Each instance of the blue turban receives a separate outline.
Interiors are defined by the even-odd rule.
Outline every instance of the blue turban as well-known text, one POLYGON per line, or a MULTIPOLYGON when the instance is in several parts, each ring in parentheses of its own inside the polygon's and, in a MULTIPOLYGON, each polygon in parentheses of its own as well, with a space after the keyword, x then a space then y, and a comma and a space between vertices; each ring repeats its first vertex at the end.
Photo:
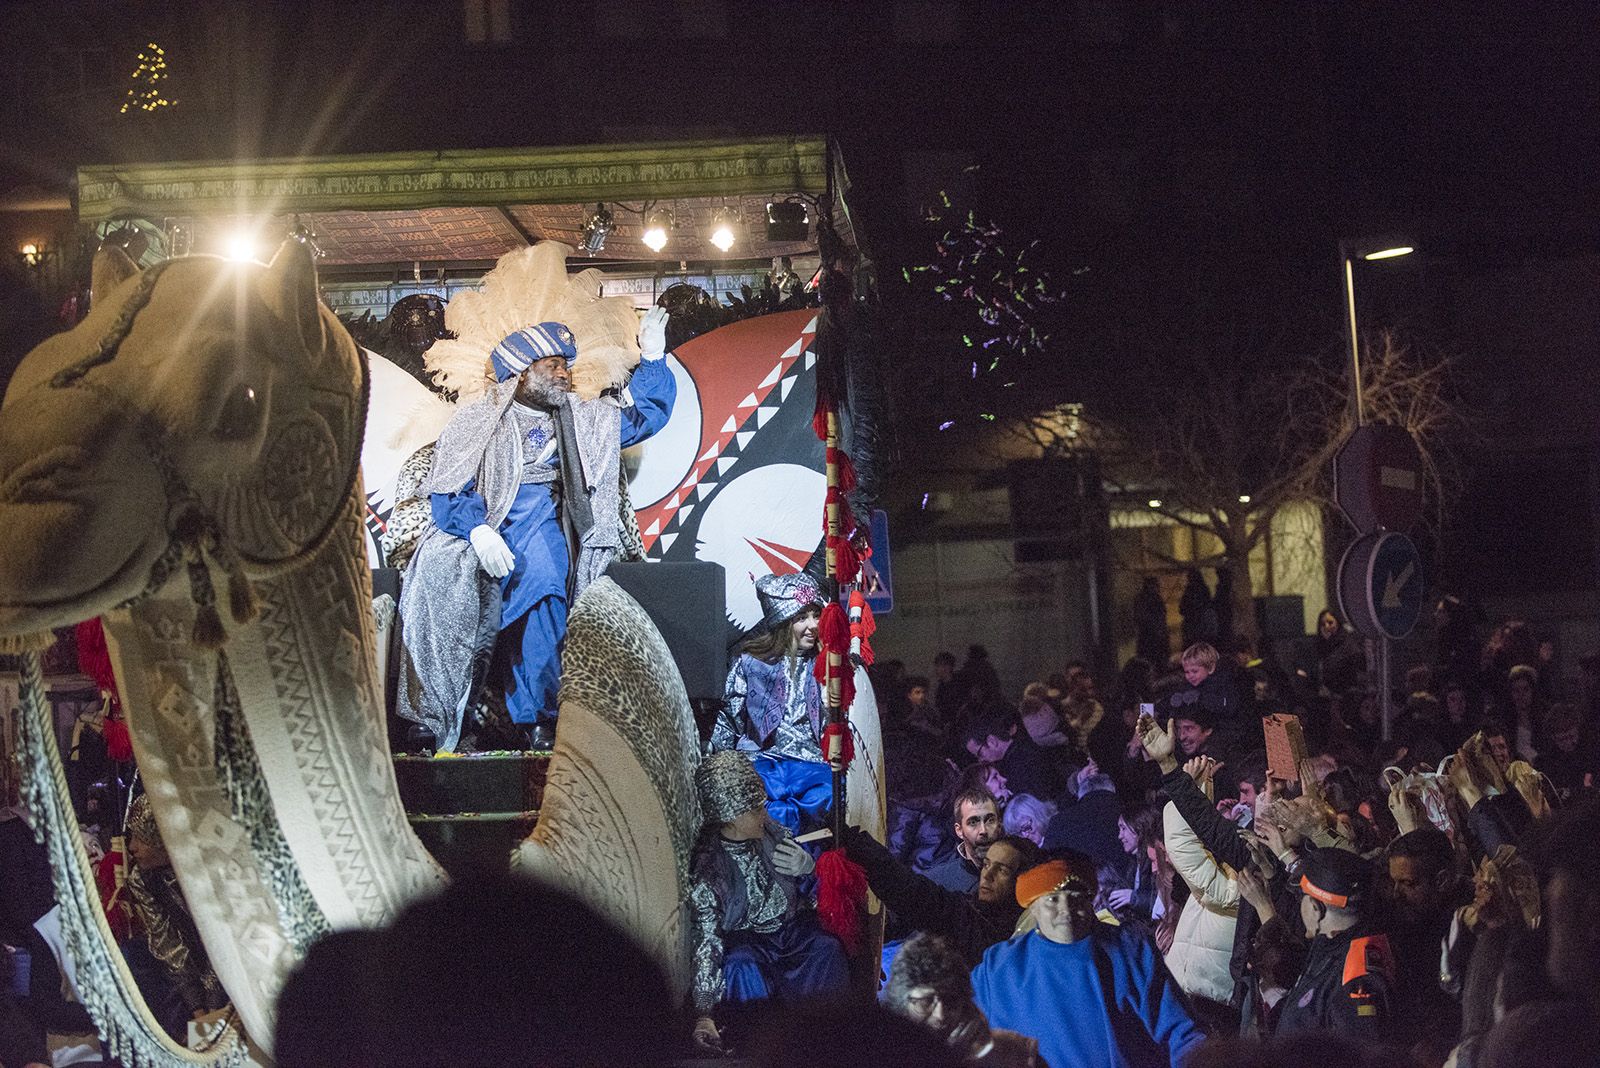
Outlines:
POLYGON ((505 338, 492 350, 490 357, 498 383, 519 375, 537 360, 553 356, 563 356, 569 369, 577 357, 573 334, 565 324, 554 322, 546 322, 516 331, 505 338))

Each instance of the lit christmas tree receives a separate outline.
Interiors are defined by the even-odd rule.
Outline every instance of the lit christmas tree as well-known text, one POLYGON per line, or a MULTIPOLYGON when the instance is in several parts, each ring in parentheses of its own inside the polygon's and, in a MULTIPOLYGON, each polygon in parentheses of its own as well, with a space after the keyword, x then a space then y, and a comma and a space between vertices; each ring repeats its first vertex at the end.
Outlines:
POLYGON ((138 55, 138 66, 130 78, 135 84, 127 90, 126 98, 119 110, 119 114, 152 113, 172 106, 177 102, 166 97, 163 84, 169 77, 164 50, 154 42, 150 42, 138 55))

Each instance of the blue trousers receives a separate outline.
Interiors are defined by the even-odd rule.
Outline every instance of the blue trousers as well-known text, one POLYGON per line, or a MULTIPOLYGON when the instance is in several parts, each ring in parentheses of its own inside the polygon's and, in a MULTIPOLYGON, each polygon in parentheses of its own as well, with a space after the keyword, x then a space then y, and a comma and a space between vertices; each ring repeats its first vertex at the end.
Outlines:
POLYGON ((507 707, 513 722, 530 725, 542 720, 553 720, 557 717, 561 667, 561 653, 567 626, 567 607, 564 598, 552 595, 541 598, 525 613, 502 631, 496 645, 493 676, 504 684, 507 707))
POLYGON ((827 822, 832 802, 832 771, 826 763, 757 754, 752 759, 752 764, 764 783, 768 798, 767 809, 770 817, 796 835, 824 826, 827 822))
POLYGON ((824 997, 845 993, 849 984, 849 966, 839 940, 819 928, 814 916, 805 912, 771 934, 740 932, 727 937, 724 960, 725 1000, 737 1004, 770 999, 789 1000, 824 997))

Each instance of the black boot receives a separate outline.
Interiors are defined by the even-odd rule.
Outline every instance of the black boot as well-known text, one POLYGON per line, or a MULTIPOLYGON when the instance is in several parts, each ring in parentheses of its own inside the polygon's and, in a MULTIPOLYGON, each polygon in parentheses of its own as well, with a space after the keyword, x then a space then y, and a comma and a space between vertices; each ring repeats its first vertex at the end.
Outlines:
POLYGON ((437 747, 437 740, 435 734, 428 728, 419 724, 415 724, 406 729, 405 750, 408 754, 430 757, 434 755, 437 747))
POLYGON ((553 748, 555 740, 555 721, 546 719, 542 719, 527 728, 527 749, 538 751, 547 751, 553 748))

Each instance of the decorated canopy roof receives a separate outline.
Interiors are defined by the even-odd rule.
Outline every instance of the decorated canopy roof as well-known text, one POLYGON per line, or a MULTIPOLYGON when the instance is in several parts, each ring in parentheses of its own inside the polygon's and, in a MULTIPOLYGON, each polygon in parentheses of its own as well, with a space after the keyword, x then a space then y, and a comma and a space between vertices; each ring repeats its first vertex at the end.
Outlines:
MULTIPOLYGON (((80 221, 103 228, 123 219, 164 234, 186 227, 199 252, 211 236, 248 226, 272 244, 297 224, 311 229, 325 267, 491 260, 515 247, 546 238, 576 244, 584 219, 598 201, 610 205, 617 223, 598 260, 749 258, 799 254, 815 247, 811 233, 805 241, 767 242, 764 217, 768 200, 824 194, 830 165, 843 191, 843 172, 824 139, 787 137, 732 141, 707 140, 624 145, 399 153, 289 159, 88 166, 79 169, 78 210, 80 221), (642 209, 652 203, 670 209, 677 223, 668 247, 656 254, 641 243, 642 209), (740 239, 728 254, 707 241, 712 212, 726 208, 739 218, 740 239)), ((848 213, 836 217, 847 232, 848 213)))

